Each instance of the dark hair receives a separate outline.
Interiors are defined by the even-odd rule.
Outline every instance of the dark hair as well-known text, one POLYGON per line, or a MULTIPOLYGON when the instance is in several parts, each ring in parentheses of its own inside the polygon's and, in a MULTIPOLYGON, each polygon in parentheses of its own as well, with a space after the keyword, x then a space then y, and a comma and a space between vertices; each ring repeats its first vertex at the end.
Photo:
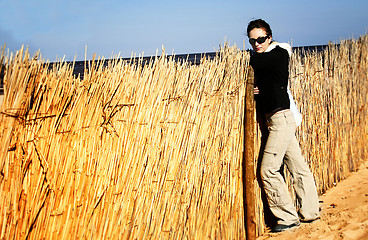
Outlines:
POLYGON ((249 32, 255 28, 260 28, 264 30, 266 32, 267 36, 272 36, 272 31, 269 24, 265 21, 262 19, 257 19, 250 22, 249 23, 247 29, 247 35, 249 38, 249 32))

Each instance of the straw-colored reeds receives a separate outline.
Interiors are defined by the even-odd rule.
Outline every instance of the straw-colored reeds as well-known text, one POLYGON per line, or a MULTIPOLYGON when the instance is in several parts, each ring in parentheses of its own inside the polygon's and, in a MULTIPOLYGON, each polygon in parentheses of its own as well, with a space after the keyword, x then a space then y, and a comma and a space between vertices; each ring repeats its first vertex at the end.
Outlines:
POLYGON ((368 36, 366 35, 357 40, 343 40, 339 45, 329 44, 326 50, 322 52, 304 53, 305 57, 301 59, 295 58, 291 75, 292 86, 298 102, 304 115, 304 120, 299 130, 299 135, 304 154, 310 163, 320 193, 331 187, 335 183, 347 177, 350 171, 356 171, 360 163, 366 160, 368 147, 364 144, 368 139, 367 111, 368 95, 367 83, 368 79, 368 36))
POLYGON ((7 69, 5 79, 7 89, 1 117, 3 130, 2 141, 9 144, 2 149, 1 211, 1 238, 34 239, 77 239, 81 238, 112 239, 219 238, 239 238, 244 235, 244 226, 241 183, 242 123, 244 84, 249 54, 239 52, 233 48, 226 48, 213 60, 203 59, 199 66, 176 62, 163 56, 152 60, 150 64, 136 64, 115 60, 106 68, 91 66, 91 71, 85 73, 83 81, 73 78, 70 66, 61 63, 50 71, 39 63, 28 58, 28 53, 21 51, 6 62, 7 69))
MULTIPOLYGON (((116 58, 103 65, 104 60, 92 61, 82 80, 72 75, 73 66, 63 61, 50 67, 24 50, 4 57, 5 75, 5 94, 0 117, 0 239, 79 239, 83 238, 104 239, 202 239, 206 238, 227 239, 241 239, 245 237, 245 226, 242 166, 244 126, 244 96, 248 70, 249 54, 234 47, 223 47, 214 59, 202 58, 199 65, 193 65, 185 61, 176 63, 173 58, 155 57, 144 65, 141 58, 128 62, 116 58)), ((321 193, 354 170, 367 156, 367 94, 368 37, 364 36, 357 40, 344 41, 338 46, 332 44, 323 52, 297 52, 291 60, 290 87, 305 119, 298 129, 298 136, 305 156, 310 165, 321 193)), ((265 229, 260 189, 256 183, 257 233, 262 234, 265 229)), ((253 149, 257 156, 258 142, 253 149)))

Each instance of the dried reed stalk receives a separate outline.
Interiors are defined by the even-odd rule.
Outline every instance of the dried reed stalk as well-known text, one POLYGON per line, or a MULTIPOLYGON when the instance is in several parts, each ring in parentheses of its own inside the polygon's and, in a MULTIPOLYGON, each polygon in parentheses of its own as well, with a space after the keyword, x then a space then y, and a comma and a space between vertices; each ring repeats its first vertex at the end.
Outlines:
POLYGON ((9 59, 7 66, 7 87, 21 91, 7 91, 6 100, 2 108, 2 120, 12 125, 11 136, 1 138, 15 145, 10 152, 8 147, 3 150, 3 180, 1 184, 2 203, 1 214, 2 238, 14 237, 19 239, 58 238, 64 239, 77 238, 117 239, 138 238, 205 238, 240 238, 244 236, 243 197, 241 185, 242 127, 243 97, 248 55, 233 48, 224 48, 214 60, 204 58, 199 66, 176 62, 163 56, 152 59, 150 64, 132 64, 115 59, 107 68, 102 68, 102 64, 91 65, 83 81, 73 78, 70 66, 62 62, 50 71, 19 53, 15 59, 9 59), (9 109, 17 109, 15 114, 9 109), (225 229, 235 229, 231 233, 225 229))

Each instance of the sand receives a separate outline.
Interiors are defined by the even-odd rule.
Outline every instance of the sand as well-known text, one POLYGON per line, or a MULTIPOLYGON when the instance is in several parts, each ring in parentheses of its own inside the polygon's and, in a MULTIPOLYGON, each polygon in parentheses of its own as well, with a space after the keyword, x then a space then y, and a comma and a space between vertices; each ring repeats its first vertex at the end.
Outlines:
POLYGON ((361 165, 358 171, 353 173, 346 179, 336 184, 336 186, 330 189, 324 194, 320 198, 322 210, 321 213, 321 218, 311 223, 303 223, 297 228, 280 233, 267 233, 256 240, 270 239, 274 240, 278 239, 282 240, 293 239, 321 239, 325 240, 346 239, 360 239, 358 240, 368 239, 368 161, 361 165))

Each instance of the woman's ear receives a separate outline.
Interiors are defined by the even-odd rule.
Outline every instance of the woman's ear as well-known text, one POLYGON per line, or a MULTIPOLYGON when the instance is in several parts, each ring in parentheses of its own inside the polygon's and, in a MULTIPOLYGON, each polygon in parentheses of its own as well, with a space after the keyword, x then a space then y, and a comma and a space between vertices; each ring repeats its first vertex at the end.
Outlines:
POLYGON ((273 42, 272 41, 272 37, 270 37, 265 41, 269 43, 267 44, 272 44, 273 42))

